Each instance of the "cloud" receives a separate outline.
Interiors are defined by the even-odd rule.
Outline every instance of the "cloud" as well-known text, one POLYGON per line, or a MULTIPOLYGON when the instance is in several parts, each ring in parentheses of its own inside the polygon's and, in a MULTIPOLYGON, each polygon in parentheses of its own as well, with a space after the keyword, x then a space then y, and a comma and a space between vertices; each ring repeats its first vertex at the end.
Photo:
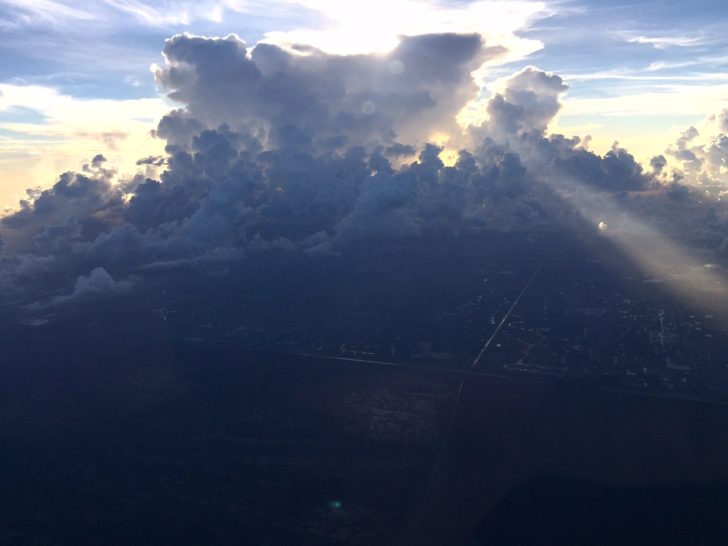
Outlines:
POLYGON ((17 19, 22 20, 24 15, 40 22, 53 23, 68 20, 82 20, 86 21, 95 19, 94 14, 88 11, 69 6, 64 3, 51 0, 0 0, 0 5, 8 6, 16 11, 17 19))
POLYGON ((436 131, 446 131, 455 127, 454 117, 477 91, 470 74, 491 56, 500 53, 485 47, 480 36, 447 34, 403 38, 399 46, 385 55, 339 56, 308 48, 294 53, 271 44, 259 44, 249 52, 244 42, 233 34, 221 40, 184 35, 168 39, 164 51, 167 66, 153 68, 158 86, 168 90, 170 98, 185 105, 187 116, 213 129, 224 122, 235 130, 243 129, 255 135, 262 131, 268 139, 291 134, 285 127, 296 127, 299 135, 310 134, 317 146, 338 142, 345 136, 347 145, 376 142, 393 143, 396 136, 406 140, 425 137, 436 131))
POLYGON ((29 185, 45 185, 56 177, 60 169, 72 170, 85 158, 92 157, 102 149, 120 170, 135 169, 134 161, 143 155, 158 154, 164 151, 160 141, 151 137, 150 130, 155 126, 148 120, 158 120, 170 107, 161 99, 131 99, 127 100, 81 99, 60 93, 48 86, 8 84, 0 83, 0 133, 8 131, 17 136, 7 140, 0 139, 0 203, 7 204, 17 200, 29 185), (19 108, 36 112, 37 116, 21 120, 4 120, 3 112, 17 112, 19 108))
POLYGON ((726 133, 728 133, 728 109, 724 109, 719 115, 718 118, 719 126, 722 131, 726 133))
POLYGON ((667 164, 666 158, 662 155, 652 157, 650 161, 650 165, 654 173, 658 175, 662 173, 667 164))
POLYGON ((718 197, 728 183, 728 110, 723 110, 717 115, 711 116, 705 120, 700 131, 694 125, 684 131, 666 151, 673 161, 673 178, 684 180, 690 184, 704 187, 706 191, 718 197))
POLYGON ((490 120, 483 128, 490 133, 505 133, 509 135, 517 135, 527 132, 534 132, 540 135, 544 134, 549 124, 561 108, 559 96, 568 89, 560 77, 537 69, 533 67, 527 67, 522 70, 507 80, 504 93, 497 93, 489 102, 487 110, 490 120))
POLYGON ((645 44, 650 45, 657 49, 664 49, 670 47, 688 47, 701 45, 704 41, 702 38, 696 37, 674 36, 655 36, 651 37, 639 35, 635 36, 629 36, 625 37, 626 41, 630 43, 645 44))
POLYGON ((163 166, 166 162, 166 158, 163 156, 147 156, 149 157, 142 158, 136 161, 136 165, 140 166, 145 165, 150 165, 158 167, 163 166))
MULTIPOLYGON (((597 230, 600 221, 620 236, 637 223, 717 252, 727 234, 724 207, 715 205, 715 221, 705 222, 703 198, 679 178, 668 179, 671 161, 688 161, 687 151, 697 157, 701 174, 722 173, 728 141, 720 136, 703 143, 702 130, 689 130, 676 142, 673 153, 654 160, 648 173, 627 149, 616 142, 603 156, 586 149, 587 139, 548 133, 568 87, 560 76, 530 66, 517 72, 486 103, 487 120, 465 131, 456 123, 457 113, 479 92, 472 73, 496 53, 476 34, 436 34, 403 38, 389 54, 334 55, 312 48, 287 49, 267 43, 248 48, 236 35, 215 39, 179 34, 165 44, 166 65, 153 68, 158 83, 180 107, 163 116, 153 134, 164 148, 163 155, 144 153, 138 163, 145 170, 132 177, 119 176, 105 156, 97 155, 78 172, 65 172, 51 189, 30 191, 18 210, 4 218, 0 227, 5 245, 0 262, 0 278, 7 292, 30 296, 42 289, 70 290, 69 279, 76 279, 71 294, 52 301, 63 304, 102 294, 115 295, 129 288, 126 278, 175 267, 202 267, 272 252, 300 253, 308 259, 347 254, 361 245, 466 230, 597 230), (445 150, 455 142, 464 146, 459 150, 445 150), (676 206, 689 213, 675 214, 676 206)), ((717 116, 713 124, 722 128, 725 118, 717 116)))
POLYGON ((98 140, 104 144, 107 149, 117 150, 122 142, 128 138, 128 133, 121 131, 107 131, 96 134, 92 133, 80 133, 79 136, 84 137, 89 137, 98 140))
POLYGON ((143 2, 135 0, 102 0, 108 5, 116 9, 132 16, 145 24, 152 26, 181 25, 188 25, 191 21, 190 13, 182 6, 176 5, 169 3, 161 8, 157 8, 143 2))
POLYGON ((397 175, 378 174, 365 180, 362 190, 351 211, 337 226, 337 240, 342 241, 352 241, 383 238, 390 239, 419 234, 418 220, 413 201, 416 190, 416 178, 411 171, 397 175))
POLYGON ((116 296, 128 292, 132 287, 132 282, 128 281, 115 281, 104 268, 99 267, 91 271, 89 275, 78 277, 73 290, 71 294, 56 297, 45 303, 40 303, 32 304, 26 308, 29 310, 34 310, 81 301, 87 301, 96 299, 116 296))
POLYGON ((1 224, 21 236, 15 239, 15 244, 27 248, 32 248, 34 237, 48 238, 50 230, 54 230, 57 226, 66 225, 71 221, 78 227, 80 240, 92 240, 120 218, 123 203, 121 192, 110 183, 115 171, 104 168, 105 158, 99 154, 84 169, 82 173, 67 172, 61 175, 57 182, 49 189, 41 191, 29 191, 29 198, 20 202, 20 210, 3 218, 1 224))

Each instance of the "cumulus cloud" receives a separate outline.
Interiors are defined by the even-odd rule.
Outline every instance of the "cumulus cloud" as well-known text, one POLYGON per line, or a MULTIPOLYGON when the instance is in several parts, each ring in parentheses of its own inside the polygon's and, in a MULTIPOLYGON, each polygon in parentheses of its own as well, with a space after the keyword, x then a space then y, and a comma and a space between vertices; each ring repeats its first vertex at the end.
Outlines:
POLYGON ((510 78, 507 82, 505 92, 494 96, 489 103, 487 109, 490 119, 483 128, 492 134, 504 133, 508 135, 517 135, 527 132, 533 132, 539 135, 543 135, 548 125, 558 112, 561 106, 559 99, 560 95, 568 89, 560 77, 537 69, 533 67, 527 67, 510 78))
POLYGON ((701 186, 714 195, 720 195, 728 182, 728 109, 708 118, 700 131, 694 125, 684 131, 668 149, 666 153, 672 158, 674 168, 671 175, 672 180, 682 180, 694 186, 701 186))
POLYGON ((80 276, 76 281, 73 291, 67 295, 58 296, 46 303, 36 303, 27 307, 32 310, 79 301, 85 301, 118 295, 129 291, 132 287, 131 281, 115 281, 104 268, 97 267, 86 276, 80 276))
POLYGON ((662 173, 667 164, 666 158, 662 155, 658 155, 651 158, 650 163, 651 168, 652 168, 654 173, 658 175, 662 173))
POLYGON ((725 133, 728 133, 728 109, 724 109, 718 117, 718 121, 720 129, 725 133))
MULTIPOLYGON (((308 47, 286 49, 266 43, 249 48, 235 35, 213 39, 180 34, 167 41, 164 52, 167 65, 153 68, 157 82, 180 107, 161 118, 154 135, 165 142, 165 155, 139 159, 144 172, 121 182, 102 154, 95 157, 79 171, 64 173, 52 188, 42 191, 31 190, 18 211, 2 219, 3 254, 0 258, 0 280, 9 292, 33 293, 38 287, 69 290, 69 279, 77 279, 71 293, 52 300, 53 305, 129 290, 128 276, 177 266, 243 259, 247 254, 273 251, 301 252, 313 258, 347 253, 363 242, 426 236, 433 231, 479 230, 598 229, 594 215, 618 232, 627 214, 639 215, 666 232, 695 234, 695 240, 712 249, 720 248, 726 211, 716 207, 713 221, 696 231, 702 205, 698 196, 674 178, 667 184, 668 161, 663 155, 653 159, 648 173, 618 142, 603 156, 587 150, 584 139, 547 134, 567 87, 560 76, 530 67, 515 73, 487 103, 488 119, 465 132, 456 122, 457 114, 478 92, 471 73, 499 51, 488 48, 479 35, 436 34, 403 38, 388 54, 339 56, 308 47), (465 145, 447 165, 443 146, 432 143, 442 132, 465 145), (672 219, 676 205, 693 213, 672 219)), ((723 135, 700 144, 698 130, 687 130, 666 155, 685 164, 693 162, 701 173, 724 171, 728 138, 723 135)), ((715 122, 724 126, 725 113, 715 122)))
POLYGON ((90 164, 84 166, 82 173, 67 172, 61 175, 59 179, 51 188, 42 191, 28 190, 28 199, 21 201, 19 211, 2 219, 2 225, 11 230, 15 244, 26 249, 32 249, 32 242, 35 237, 48 238, 50 232, 58 231, 58 227, 72 223, 78 227, 78 237, 90 241, 117 222, 121 214, 123 205, 121 193, 112 183, 113 171, 104 167, 105 158, 97 155, 90 164))
POLYGON ((259 44, 249 51, 244 42, 234 35, 219 40, 180 34, 169 40, 163 49, 167 65, 153 69, 158 86, 168 90, 169 97, 187 106, 184 114, 160 126, 160 134, 165 135, 166 124, 190 124, 190 118, 212 129, 225 122, 234 130, 243 130, 269 141, 290 135, 286 128, 292 126, 298 129, 300 138, 308 135, 316 146, 329 146, 394 142, 398 136, 408 143, 418 143, 436 131, 446 131, 455 126, 454 117, 473 96, 477 88, 469 75, 489 58, 500 53, 500 48, 487 49, 479 35, 439 34, 403 38, 399 46, 386 55, 333 55, 309 48, 301 48, 295 53, 270 44, 259 44))
POLYGON ((416 188, 416 179, 410 172, 397 175, 378 174, 366 180, 360 195, 351 211, 338 225, 338 237, 342 240, 352 240, 378 238, 394 238, 418 233, 417 217, 412 205, 412 201, 416 188))

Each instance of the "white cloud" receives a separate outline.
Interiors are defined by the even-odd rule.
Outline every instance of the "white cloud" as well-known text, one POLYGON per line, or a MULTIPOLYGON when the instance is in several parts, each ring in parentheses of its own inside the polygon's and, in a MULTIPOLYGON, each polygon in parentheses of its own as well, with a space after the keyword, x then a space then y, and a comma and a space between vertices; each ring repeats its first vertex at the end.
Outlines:
POLYGON ((152 4, 138 0, 102 0, 107 6, 130 15, 143 24, 154 27, 175 26, 187 26, 198 20, 222 23, 225 10, 242 11, 244 7, 235 2, 205 1, 165 1, 152 4))
POLYGON ((670 47, 687 47, 700 45, 704 42, 702 38, 681 36, 665 36, 651 37, 639 35, 635 36, 625 36, 626 41, 630 43, 644 44, 652 46, 657 49, 664 49, 670 47))
POLYGON ((190 22, 190 14, 185 10, 169 9, 170 5, 165 9, 159 9, 136 0, 103 0, 107 5, 131 15, 140 21, 148 25, 155 26, 162 26, 172 24, 177 24, 188 25, 190 22))
POLYGON ((52 0, 0 0, 0 6, 4 5, 15 11, 16 19, 25 22, 36 22, 55 23, 66 20, 92 20, 97 17, 90 11, 70 6, 64 3, 52 0))

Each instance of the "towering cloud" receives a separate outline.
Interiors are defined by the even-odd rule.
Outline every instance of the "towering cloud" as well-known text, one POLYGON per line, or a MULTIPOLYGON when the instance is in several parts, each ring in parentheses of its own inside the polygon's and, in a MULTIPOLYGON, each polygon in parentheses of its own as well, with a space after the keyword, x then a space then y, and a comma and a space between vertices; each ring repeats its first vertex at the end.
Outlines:
POLYGON ((479 35, 440 34, 404 38, 396 49, 386 55, 363 55, 339 56, 304 47, 289 51, 271 44, 260 44, 250 50, 236 35, 215 39, 181 35, 168 40, 164 49, 167 66, 153 68, 157 83, 169 92, 169 97, 186 105, 186 115, 212 129, 224 123, 237 131, 244 131, 262 138, 267 145, 286 145, 287 139, 296 138, 298 144, 316 145, 318 149, 339 149, 343 146, 392 142, 398 137, 408 142, 419 143, 435 131, 447 131, 453 127, 455 115, 472 97, 476 90, 470 74, 486 60, 500 53, 500 48, 486 49, 479 35))
MULTIPOLYGON (((649 174, 617 142, 604 157, 588 151, 579 138, 546 134, 567 87, 559 76, 530 67, 513 75, 487 105, 487 120, 464 131, 454 120, 478 90, 470 73, 503 51, 487 47, 478 35, 439 34, 403 38, 397 48, 384 55, 336 56, 303 46, 287 49, 264 43, 249 49, 238 37, 212 38, 178 35, 167 41, 164 51, 166 66, 153 68, 157 82, 180 107, 162 118, 154 134, 165 141, 167 156, 139 159, 147 173, 122 181, 99 155, 79 173, 64 173, 51 189, 29 193, 20 210, 2 219, 3 254, 0 260, 0 281, 6 294, 33 293, 40 287, 69 292, 53 301, 59 304, 99 294, 116 294, 131 287, 124 279, 160 267, 210 260, 237 260, 249 253, 274 248, 305 252, 312 255, 346 253, 363 241, 428 235, 432 230, 473 229, 529 230, 546 226, 575 228, 584 218, 595 230, 597 223, 584 208, 584 190, 606 198, 590 198, 591 208, 617 198, 621 210, 660 220, 675 202, 675 186, 659 185, 667 170, 665 158, 655 158, 649 174), (443 133, 468 144, 451 166, 442 161, 443 148, 430 142, 443 133)), ((668 154, 703 173, 724 173, 728 138, 724 135, 697 147, 695 131, 687 131, 668 154)), ((680 205, 699 211, 701 203, 689 190, 680 205)), ((713 223, 712 247, 721 245, 719 220, 713 223)), ((725 112, 717 123, 725 126, 725 112)), ((723 210, 712 213, 720 220, 723 210)))
POLYGON ((495 95, 488 105, 487 111, 491 120, 482 128, 494 135, 518 135, 526 133, 530 133, 542 136, 545 132, 548 125, 560 109, 559 96, 568 89, 559 76, 547 73, 532 67, 527 67, 509 79, 504 93, 495 95))

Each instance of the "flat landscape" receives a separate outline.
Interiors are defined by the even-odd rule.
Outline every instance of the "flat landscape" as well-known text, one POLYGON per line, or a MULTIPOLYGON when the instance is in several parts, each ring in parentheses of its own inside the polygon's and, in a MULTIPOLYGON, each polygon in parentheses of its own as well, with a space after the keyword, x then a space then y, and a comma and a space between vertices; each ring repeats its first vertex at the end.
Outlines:
MULTIPOLYGON (((3 544, 60 544, 201 543, 275 545, 292 544, 469 544, 498 531, 499 543, 508 543, 502 523, 535 516, 534 507, 521 501, 524 486, 548 499, 548 480, 564 480, 599 505, 590 488, 648 487, 645 517, 612 522, 616 528, 662 525, 667 496, 649 489, 691 487, 692 494, 726 499, 728 437, 713 433, 728 426, 728 406, 712 380, 720 374, 718 349, 703 335, 691 369, 671 367, 650 329, 689 328, 691 311, 670 303, 659 291, 628 306, 630 279, 570 246, 525 238, 443 241, 450 255, 410 246, 396 261, 359 255, 307 270, 307 261, 268 255, 258 274, 253 261, 226 275, 236 281, 214 282, 216 271, 194 272, 163 292, 150 282, 147 297, 76 307, 72 313, 33 311, 6 319, 1 373, 2 418, 3 544), (622 363, 620 344, 606 344, 619 331, 645 355, 622 363), (299 283, 278 283, 295 266, 299 283), (195 301, 188 292, 187 281, 201 295, 195 301), (568 276, 575 269, 583 283, 568 276), (82 345, 73 332, 84 331, 82 345)), ((696 537, 716 530, 700 523, 724 517, 725 501, 685 514, 696 537)), ((540 524, 548 535, 578 527, 579 516, 557 513, 540 524)), ((666 343, 664 353, 687 354, 666 343)))

